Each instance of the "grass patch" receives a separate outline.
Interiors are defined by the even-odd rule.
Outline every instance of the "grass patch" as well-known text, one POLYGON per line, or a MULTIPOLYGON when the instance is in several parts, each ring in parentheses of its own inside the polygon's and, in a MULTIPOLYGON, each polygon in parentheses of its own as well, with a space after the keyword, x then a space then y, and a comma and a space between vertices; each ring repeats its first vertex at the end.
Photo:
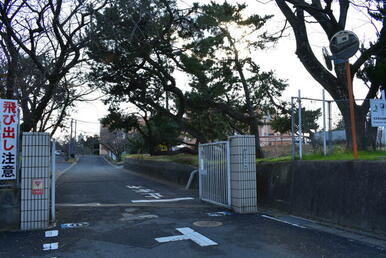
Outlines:
POLYGON ((75 163, 76 161, 76 159, 74 158, 70 158, 66 160, 66 162, 71 163, 75 163))
MULTIPOLYGON (((336 152, 332 154, 325 156, 324 155, 320 153, 316 153, 303 155, 303 160, 312 160, 316 161, 331 160, 354 160, 353 154, 354 153, 345 151, 340 151, 342 152, 336 152)), ((359 160, 386 160, 386 151, 359 151, 359 160)), ((272 162, 289 161, 293 160, 291 156, 283 156, 285 157, 272 158, 258 159, 255 161, 260 162, 272 162)))
MULTIPOLYGON (((354 160, 353 153, 351 152, 342 152, 338 153, 335 153, 331 155, 325 156, 321 154, 313 154, 305 155, 303 159, 306 160, 354 160)), ((359 151, 359 160, 380 160, 386 158, 386 151, 359 151)))
POLYGON ((282 157, 270 158, 256 159, 256 161, 257 163, 262 162, 275 162, 290 161, 292 160, 292 156, 284 156, 282 157))
MULTIPOLYGON (((198 160, 197 155, 187 154, 180 153, 176 155, 163 155, 151 156, 148 154, 133 154, 125 155, 121 158, 128 158, 150 160, 179 163, 198 167, 198 160)), ((313 160, 317 161, 330 160, 354 160, 352 152, 342 151, 336 151, 335 153, 327 156, 323 156, 323 154, 319 153, 307 154, 303 156, 303 160, 313 160)), ((386 160, 386 151, 359 151, 359 160, 386 160)), ((286 156, 273 158, 256 159, 256 163, 265 162, 276 162, 291 161, 292 159, 291 155, 286 156)))
POLYGON ((180 153, 181 154, 171 155, 161 155, 151 156, 148 154, 134 154, 124 155, 123 158, 143 159, 147 160, 151 160, 168 162, 172 162, 184 164, 188 165, 197 166, 198 164, 198 160, 197 155, 188 154, 180 153))

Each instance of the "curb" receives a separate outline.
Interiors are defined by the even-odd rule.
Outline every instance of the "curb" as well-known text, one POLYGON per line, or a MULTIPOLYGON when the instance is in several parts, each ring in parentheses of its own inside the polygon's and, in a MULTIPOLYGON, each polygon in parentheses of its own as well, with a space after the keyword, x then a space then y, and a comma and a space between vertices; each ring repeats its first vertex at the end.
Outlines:
POLYGON ((78 164, 79 158, 80 157, 78 157, 75 162, 65 169, 63 171, 55 172, 55 182, 66 172, 76 165, 78 164))

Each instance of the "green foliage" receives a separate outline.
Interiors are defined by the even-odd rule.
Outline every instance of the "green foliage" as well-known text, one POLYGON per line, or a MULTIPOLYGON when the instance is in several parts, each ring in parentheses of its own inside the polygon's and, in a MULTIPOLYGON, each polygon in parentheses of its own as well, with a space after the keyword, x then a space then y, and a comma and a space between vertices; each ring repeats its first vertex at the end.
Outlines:
POLYGON ((123 157, 127 158, 138 159, 147 160, 151 160, 168 162, 172 162, 184 164, 193 166, 197 166, 198 164, 198 159, 197 155, 187 154, 179 153, 181 154, 171 155, 162 155, 152 156, 145 154, 138 154, 126 155, 123 157))
POLYGON ((259 110, 260 114, 278 104, 276 100, 287 85, 283 80, 276 79, 273 72, 263 72, 250 56, 250 52, 267 44, 275 39, 260 31, 270 17, 254 15, 249 17, 244 16, 246 5, 233 5, 226 2, 222 4, 213 3, 202 5, 195 4, 191 9, 179 10, 173 0, 139 1, 114 0, 111 5, 98 14, 94 25, 96 29, 95 40, 89 45, 88 53, 92 60, 90 64, 92 68, 89 76, 94 86, 102 89, 105 94, 105 103, 110 105, 110 114, 106 119, 109 126, 120 128, 135 128, 147 141, 150 147, 158 144, 171 145, 177 142, 177 133, 186 132, 201 142, 224 138, 235 131, 245 133, 256 118, 255 112, 259 110), (148 113, 146 126, 137 124, 138 115, 125 116, 118 107, 121 102, 129 102, 135 105, 144 113, 148 113), (177 68, 188 76, 190 89, 181 89, 174 77, 174 72, 177 68), (242 30, 244 35, 232 35, 236 28, 242 30))
POLYGON ((181 130, 177 123, 171 119, 167 117, 158 114, 150 118, 148 125, 144 129, 147 133, 148 137, 145 138, 145 141, 150 141, 154 146, 163 145, 171 147, 177 145, 181 143, 179 137, 181 134, 181 130), (151 133, 148 131, 151 130, 151 133))
POLYGON ((235 130, 245 133, 253 118, 250 110, 254 113, 259 110, 259 116, 270 110, 276 105, 280 106, 276 100, 287 85, 283 80, 277 79, 272 71, 262 72, 260 68, 248 54, 259 48, 263 48, 266 44, 277 40, 268 36, 260 30, 271 16, 261 17, 257 15, 246 17, 244 12, 247 6, 243 4, 231 5, 227 3, 219 4, 213 2, 208 5, 200 6, 192 29, 193 37, 184 37, 186 42, 185 47, 191 51, 181 55, 181 60, 186 71, 193 75, 190 85, 193 89, 185 95, 196 105, 190 105, 194 114, 197 106, 206 113, 194 116, 188 115, 202 123, 199 119, 204 116, 207 122, 220 121, 225 121, 219 124, 214 123, 206 125, 213 130, 206 130, 206 134, 221 136, 221 132, 216 134, 212 131, 218 127, 224 134, 231 130, 235 130), (209 110, 219 110, 217 119, 212 117, 217 114, 209 110), (250 118, 246 118, 241 114, 248 114, 250 118), (236 35, 242 30, 242 35, 236 35), (222 109, 217 108, 222 104, 222 109))
POLYGON ((97 135, 92 136, 88 135, 84 136, 85 135, 80 134, 77 141, 77 152, 83 154, 90 154, 99 155, 99 146, 100 142, 99 141, 99 136, 97 135))
MULTIPOLYGON (((312 135, 318 130, 319 126, 317 123, 317 119, 322 115, 321 113, 321 109, 319 108, 315 110, 307 110, 303 107, 301 110, 301 120, 302 132, 309 135, 309 138, 312 138, 312 135)), ((295 123, 295 128, 296 132, 298 130, 299 118, 299 109, 296 109, 294 113, 295 117, 294 121, 295 123)))
MULTIPOLYGON (((319 127, 317 123, 318 118, 322 115, 321 113, 321 109, 319 108, 315 110, 307 110, 302 106, 301 113, 301 118, 302 132, 308 136, 308 138, 312 138, 312 137, 319 127)), ((272 129, 276 132, 285 133, 291 131, 291 117, 287 114, 280 116, 276 116, 271 123, 272 129)), ((295 135, 298 131, 299 119, 299 110, 297 107, 294 111, 294 125, 295 135)))
POLYGON ((279 132, 282 134, 289 132, 291 129, 291 121, 290 117, 286 116, 276 116, 271 122, 271 127, 275 132, 279 132))

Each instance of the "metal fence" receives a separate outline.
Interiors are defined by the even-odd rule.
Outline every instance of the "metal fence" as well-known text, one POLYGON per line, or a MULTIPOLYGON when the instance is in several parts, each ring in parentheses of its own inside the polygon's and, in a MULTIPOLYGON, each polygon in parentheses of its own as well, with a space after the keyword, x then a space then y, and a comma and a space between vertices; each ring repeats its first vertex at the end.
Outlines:
POLYGON ((229 142, 215 142, 217 143, 199 144, 199 189, 200 199, 222 206, 231 207, 230 175, 230 151, 229 142))
MULTIPOLYGON (((347 146, 351 146, 351 130, 349 130, 350 134, 346 136, 346 127, 351 128, 350 123, 346 126, 342 112, 349 114, 349 104, 348 100, 329 100, 324 97, 324 90, 321 99, 301 97, 300 95, 291 99, 291 119, 292 157, 295 159, 314 154, 327 156, 336 153, 347 151, 347 146)), ((377 150, 385 148, 384 128, 371 127, 370 114, 366 109, 365 114, 360 114, 356 113, 356 121, 357 140, 359 145, 368 147, 369 150, 377 150), (359 118, 364 116, 364 120, 359 118)), ((355 99, 357 105, 369 104, 369 99, 355 99)))

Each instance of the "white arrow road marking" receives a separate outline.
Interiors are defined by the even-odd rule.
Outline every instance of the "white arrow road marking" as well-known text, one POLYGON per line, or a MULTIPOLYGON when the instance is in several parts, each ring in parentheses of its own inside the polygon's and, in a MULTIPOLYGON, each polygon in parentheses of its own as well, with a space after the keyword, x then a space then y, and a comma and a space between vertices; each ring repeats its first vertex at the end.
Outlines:
POLYGON ((132 203, 142 203, 159 202, 174 202, 186 200, 194 200, 194 198, 192 197, 183 197, 185 198, 180 198, 164 199, 147 200, 131 200, 132 203))
POLYGON ((154 239, 160 243, 163 243, 173 241, 187 240, 191 240, 196 243, 202 247, 217 245, 219 244, 215 242, 201 234, 195 231, 188 227, 184 227, 186 228, 177 228, 175 229, 184 235, 182 235, 165 237, 157 238, 154 239))
POLYGON ((53 243, 43 244, 43 251, 55 250, 58 249, 59 245, 59 243, 57 242, 55 243, 53 243))
POLYGON ((179 235, 175 236, 171 236, 158 238, 154 239, 160 243, 170 242, 175 241, 185 240, 189 240, 190 238, 189 236, 185 235, 179 235))
POLYGON ((46 238, 55 237, 59 235, 59 234, 58 230, 53 230, 49 231, 45 231, 45 236, 46 238))

